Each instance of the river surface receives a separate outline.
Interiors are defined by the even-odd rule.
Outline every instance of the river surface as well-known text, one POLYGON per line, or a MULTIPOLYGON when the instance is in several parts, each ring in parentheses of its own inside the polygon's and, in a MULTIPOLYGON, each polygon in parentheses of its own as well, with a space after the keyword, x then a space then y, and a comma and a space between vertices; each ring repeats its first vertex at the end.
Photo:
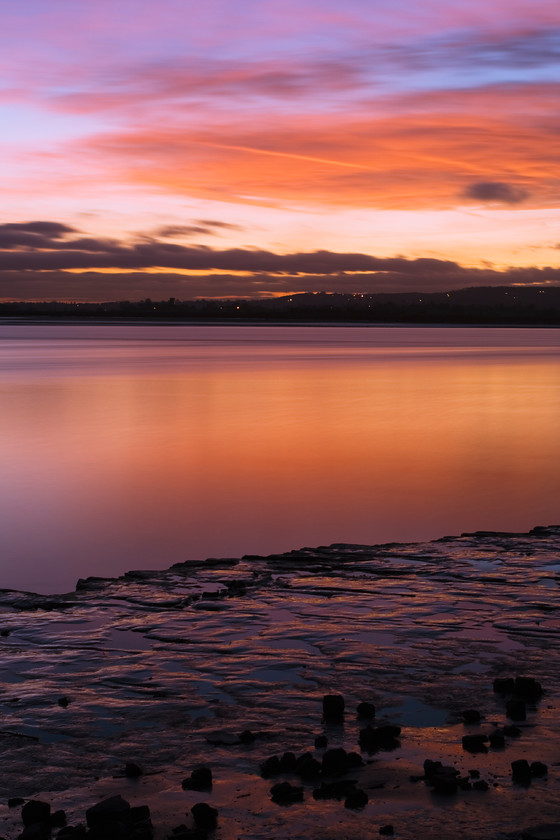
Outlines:
POLYGON ((528 531, 533 525, 558 523, 560 504, 560 330, 548 329, 340 326, 253 326, 13 324, 0 322, 0 587, 48 593, 72 591, 79 577, 119 575, 130 569, 163 569, 185 560, 282 552, 301 547, 332 544, 423 541, 474 530, 528 531))

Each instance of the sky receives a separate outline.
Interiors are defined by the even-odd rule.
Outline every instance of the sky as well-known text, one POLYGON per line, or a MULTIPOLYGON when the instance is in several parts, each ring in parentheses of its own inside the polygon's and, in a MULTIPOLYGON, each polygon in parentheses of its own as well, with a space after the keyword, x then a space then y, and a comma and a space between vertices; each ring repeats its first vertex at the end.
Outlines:
POLYGON ((378 292, 449 290, 473 285, 560 284, 560 9, 557 0, 265 0, 98 0, 2 0, 0 35, 0 299, 89 301, 280 295, 301 291, 378 292))

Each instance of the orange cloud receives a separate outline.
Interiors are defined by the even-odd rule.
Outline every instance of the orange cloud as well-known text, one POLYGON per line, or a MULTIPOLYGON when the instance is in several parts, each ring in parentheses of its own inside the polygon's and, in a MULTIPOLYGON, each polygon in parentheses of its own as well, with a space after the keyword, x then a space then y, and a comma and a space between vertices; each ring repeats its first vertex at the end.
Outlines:
POLYGON ((560 86, 544 85, 540 88, 510 87, 422 96, 416 110, 410 104, 399 114, 396 101, 388 104, 384 112, 341 114, 338 119, 323 115, 264 115, 242 122, 238 117, 193 127, 177 113, 164 128, 143 127, 98 137, 89 145, 102 168, 107 163, 112 174, 118 170, 131 182, 192 196, 245 202, 290 203, 406 209, 438 208, 477 203, 473 183, 504 183, 526 199, 524 206, 556 206, 557 190, 553 174, 560 154, 560 140, 547 104, 560 93, 560 86))

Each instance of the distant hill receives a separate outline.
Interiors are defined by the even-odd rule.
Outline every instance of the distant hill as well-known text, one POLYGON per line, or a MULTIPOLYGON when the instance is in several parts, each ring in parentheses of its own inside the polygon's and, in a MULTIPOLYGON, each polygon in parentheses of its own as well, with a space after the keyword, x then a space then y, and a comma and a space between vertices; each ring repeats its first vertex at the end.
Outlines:
POLYGON ((267 299, 204 300, 182 301, 171 298, 165 301, 144 300, 135 302, 123 301, 102 303, 20 302, 0 304, 0 317, 74 319, 156 320, 203 321, 314 322, 513 325, 560 326, 560 287, 512 286, 475 287, 438 293, 353 294, 333 293, 303 293, 267 299))

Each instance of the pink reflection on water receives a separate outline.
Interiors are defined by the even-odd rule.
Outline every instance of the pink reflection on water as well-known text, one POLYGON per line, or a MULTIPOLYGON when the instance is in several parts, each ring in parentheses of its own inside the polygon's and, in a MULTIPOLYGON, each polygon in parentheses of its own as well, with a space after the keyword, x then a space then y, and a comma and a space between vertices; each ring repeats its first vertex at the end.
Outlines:
POLYGON ((306 544, 423 540, 474 529, 522 530, 556 520, 560 495, 558 424, 560 419, 560 358, 557 331, 355 328, 93 327, 21 327, 0 329, 0 396, 3 562, 1 585, 47 591, 72 588, 78 576, 119 574, 131 568, 159 568, 187 559, 283 551, 306 544))

